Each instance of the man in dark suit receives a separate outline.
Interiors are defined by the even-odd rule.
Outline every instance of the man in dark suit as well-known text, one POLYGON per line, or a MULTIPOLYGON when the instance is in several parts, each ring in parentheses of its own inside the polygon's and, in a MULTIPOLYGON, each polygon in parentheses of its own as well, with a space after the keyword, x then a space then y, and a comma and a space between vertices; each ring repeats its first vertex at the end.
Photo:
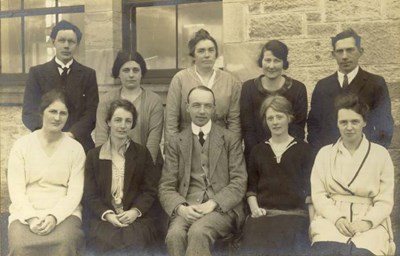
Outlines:
POLYGON ((63 90, 66 95, 69 112, 69 116, 66 124, 63 130, 71 137, 79 141, 87 152, 89 149, 95 147, 90 134, 95 127, 96 111, 99 99, 98 92, 98 88, 95 71, 77 62, 72 58, 79 45, 82 35, 78 27, 66 21, 60 21, 52 30, 50 36, 56 51, 56 56, 49 62, 31 68, 29 74, 25 90, 22 117, 23 122, 26 127, 32 131, 39 129, 42 125, 42 121, 39 110, 42 95, 51 90, 57 88, 63 90))
POLYGON ((211 255, 211 247, 216 240, 233 232, 244 219, 242 200, 246 192, 247 176, 241 145, 241 140, 231 132, 213 123, 211 119, 215 111, 215 99, 212 90, 204 86, 199 86, 194 88, 189 92, 187 100, 187 110, 191 116, 192 124, 172 139, 166 149, 165 163, 159 186, 159 195, 162 206, 171 219, 166 239, 168 253, 173 256, 188 255, 211 255))
POLYGON ((383 77, 367 72, 359 67, 358 62, 363 53, 363 48, 361 48, 361 38, 353 29, 348 29, 332 37, 332 44, 333 48, 332 55, 336 60, 338 65, 338 71, 318 82, 313 92, 311 102, 311 109, 309 113, 307 124, 308 130, 308 135, 307 140, 313 147, 316 152, 323 146, 334 143, 340 136, 337 126, 337 117, 334 105, 335 98, 339 95, 349 93, 355 93, 361 101, 367 104, 370 112, 366 121, 367 124, 363 131, 367 138, 371 141, 389 148, 393 132, 393 119, 391 113, 391 104, 388 89, 385 81, 383 77))

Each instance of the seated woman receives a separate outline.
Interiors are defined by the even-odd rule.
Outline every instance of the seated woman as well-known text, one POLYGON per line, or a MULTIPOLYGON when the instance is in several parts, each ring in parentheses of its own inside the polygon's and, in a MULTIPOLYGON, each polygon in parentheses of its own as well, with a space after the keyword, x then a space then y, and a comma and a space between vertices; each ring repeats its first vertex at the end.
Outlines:
POLYGON ((303 248, 309 244, 307 235, 308 221, 305 198, 309 195, 309 183, 312 160, 308 144, 288 134, 289 125, 293 118, 291 103, 285 97, 277 95, 268 97, 260 106, 260 114, 265 127, 270 130, 271 138, 264 142, 257 144, 251 152, 248 170, 248 186, 247 199, 251 212, 251 216, 245 223, 243 230, 243 239, 241 243, 241 255, 300 255, 303 248))
POLYGON ((368 107, 359 101, 357 95, 347 94, 335 99, 335 105, 337 112, 337 123, 341 136, 335 144, 325 146, 318 152, 312 172, 311 181, 312 200, 315 210, 315 214, 310 225, 310 236, 312 240, 312 250, 315 255, 381 255, 388 254, 389 250, 393 244, 389 217, 393 207, 394 185, 394 167, 388 151, 383 147, 368 140, 363 133, 368 107))
POLYGON ((107 115, 112 101, 119 99, 124 99, 129 101, 134 105, 138 115, 137 119, 137 124, 134 129, 130 130, 128 134, 131 139, 136 142, 147 147, 155 163, 157 162, 161 170, 162 158, 160 151, 160 145, 163 127, 164 111, 161 100, 158 95, 149 90, 145 89, 141 87, 141 80, 147 71, 146 63, 142 56, 137 52, 130 53, 124 52, 119 52, 114 62, 112 69, 112 74, 115 79, 119 78, 122 84, 121 88, 109 91, 100 100, 96 116, 95 141, 96 146, 99 146, 106 142, 110 133, 110 128, 107 123, 107 115))
POLYGON ((62 130, 68 118, 68 110, 65 96, 61 91, 52 90, 42 96, 40 108, 42 116, 42 128, 31 133, 17 140, 11 150, 8 165, 8 185, 11 202, 8 233, 9 239, 9 255, 82 255, 84 251, 84 236, 81 227, 81 208, 80 203, 83 191, 85 153, 80 143, 66 135, 62 130))
POLYGON ((86 163, 84 197, 84 206, 89 215, 88 246, 96 255, 100 253, 130 255, 138 255, 153 244, 156 231, 153 219, 148 213, 156 197, 157 189, 160 173, 155 167, 149 151, 146 147, 132 141, 129 137, 129 131, 135 127, 138 115, 134 106, 129 101, 120 99, 111 103, 106 120, 110 130, 110 135, 107 141, 101 146, 89 151, 86 163))
POLYGON ((262 70, 263 74, 256 78, 246 81, 242 87, 240 102, 240 115, 243 137, 245 145, 245 154, 247 165, 249 162, 249 156, 253 147, 258 143, 263 142, 271 137, 271 132, 263 126, 263 118, 258 115, 262 103, 268 96, 275 95, 282 95, 290 101, 293 107, 293 119, 289 126, 289 134, 298 140, 303 140, 305 136, 304 130, 307 116, 307 94, 305 85, 302 83, 285 75, 284 72, 289 67, 288 56, 289 49, 285 44, 277 40, 271 40, 264 45, 258 57, 258 65, 262 70))

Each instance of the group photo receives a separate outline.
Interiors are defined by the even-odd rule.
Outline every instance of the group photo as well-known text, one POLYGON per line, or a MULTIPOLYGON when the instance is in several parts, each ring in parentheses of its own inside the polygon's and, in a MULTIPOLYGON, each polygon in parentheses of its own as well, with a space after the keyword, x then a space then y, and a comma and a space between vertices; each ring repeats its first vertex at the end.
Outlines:
POLYGON ((0 247, 1 255, 72 256, 76 255, 229 256, 348 256, 399 255, 400 231, 400 75, 400 4, 395 0, 342 1, 320 0, 269 1, 229 0, 135 0, 93 1, 85 0, 19 1, 3 0, 0 5, 0 158, 1 184, 0 247))

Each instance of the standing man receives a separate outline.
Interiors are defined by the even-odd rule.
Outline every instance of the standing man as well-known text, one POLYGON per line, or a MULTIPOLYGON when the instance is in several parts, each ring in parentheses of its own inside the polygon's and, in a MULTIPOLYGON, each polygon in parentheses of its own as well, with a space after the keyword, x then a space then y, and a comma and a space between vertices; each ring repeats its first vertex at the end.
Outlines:
POLYGON ((368 72, 360 68, 358 62, 363 53, 363 48, 361 48, 361 37, 352 29, 348 29, 332 37, 332 44, 333 48, 332 55, 336 60, 338 65, 338 71, 318 82, 313 92, 311 102, 311 108, 307 122, 308 132, 308 141, 316 151, 323 146, 334 143, 340 136, 337 126, 337 116, 335 111, 334 102, 335 98, 339 95, 351 92, 357 94, 360 101, 368 105, 370 112, 366 121, 367 124, 363 131, 367 139, 388 148, 392 139, 393 129, 393 119, 391 113, 391 104, 388 89, 385 81, 383 77, 368 72))
POLYGON ((246 191, 247 177, 240 139, 231 132, 213 123, 210 119, 215 112, 215 98, 212 90, 204 86, 199 86, 190 90, 187 97, 187 109, 191 118, 191 125, 172 138, 166 149, 166 157, 159 188, 159 195, 162 206, 171 219, 166 239, 168 252, 170 256, 197 255, 205 256, 211 254, 210 250, 215 241, 233 232, 244 221, 244 215, 242 201, 246 191))
POLYGON ((60 21, 52 30, 50 36, 56 51, 56 55, 50 62, 33 67, 30 69, 25 91, 22 115, 22 119, 25 126, 32 131, 36 130, 42 127, 42 123, 39 110, 42 95, 54 88, 58 88, 64 92, 66 96, 69 112, 69 116, 66 124, 63 130, 69 136, 80 142, 86 151, 94 147, 94 143, 91 137, 91 133, 95 126, 96 112, 99 99, 98 92, 98 88, 95 71, 77 62, 72 58, 79 45, 82 35, 78 27, 66 21, 60 21))

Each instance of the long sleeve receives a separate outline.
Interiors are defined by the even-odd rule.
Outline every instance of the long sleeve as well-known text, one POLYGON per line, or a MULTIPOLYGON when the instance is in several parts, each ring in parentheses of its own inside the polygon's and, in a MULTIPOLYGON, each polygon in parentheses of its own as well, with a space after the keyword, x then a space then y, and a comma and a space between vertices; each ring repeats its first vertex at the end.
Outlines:
POLYGON ((172 137, 179 132, 179 123, 182 119, 181 115, 181 111, 182 93, 181 95, 182 85, 179 76, 175 75, 172 80, 169 88, 167 98, 165 112, 166 110, 165 130, 165 134, 164 139, 166 144, 168 144, 172 137))
POLYGON ((103 144, 107 141, 109 134, 109 127, 107 124, 106 119, 107 113, 109 106, 108 102, 109 101, 101 99, 99 103, 96 114, 95 138, 95 143, 96 147, 99 146, 103 144))
POLYGON ((306 87, 302 84, 300 84, 297 95, 293 101, 294 119, 290 124, 289 127, 289 133, 296 138, 300 140, 304 140, 305 134, 305 126, 307 118, 307 111, 308 103, 306 87))
POLYGON ((86 157, 83 149, 79 146, 73 151, 73 155, 69 156, 71 160, 70 166, 70 174, 69 179, 67 185, 67 192, 65 196, 60 198, 56 204, 53 208, 49 209, 49 213, 55 216, 57 220, 57 225, 63 221, 72 214, 79 205, 81 201, 83 193, 84 179, 84 166, 86 157))
POLYGON ((308 133, 307 140, 313 148, 318 150, 322 146, 321 143, 319 136, 320 136, 321 123, 321 115, 323 110, 321 108, 324 95, 322 95, 321 90, 321 86, 317 83, 314 90, 312 94, 311 103, 311 108, 308 117, 307 123, 307 127, 308 133))
POLYGON ((232 93, 230 101, 230 104, 227 115, 227 129, 234 133, 236 135, 241 138, 241 130, 240 115, 241 109, 240 102, 241 88, 241 84, 237 79, 233 79, 232 89, 232 93))
POLYGON ((29 130, 33 131, 39 129, 42 125, 42 121, 40 115, 40 111, 39 107, 41 102, 42 92, 39 84, 37 78, 37 72, 35 68, 36 67, 32 67, 29 72, 28 81, 27 79, 24 95, 22 115, 22 120, 24 124, 29 130))
POLYGON ((248 173, 248 187, 246 195, 246 197, 252 196, 256 196, 258 193, 257 189, 257 185, 259 180, 259 172, 258 168, 257 161, 258 150, 255 148, 251 153, 250 155, 249 166, 247 169, 248 173))
POLYGON ((147 141, 146 145, 151 155, 154 162, 156 162, 157 157, 159 153, 160 145, 162 134, 164 119, 164 109, 162 105, 160 100, 158 100, 152 107, 150 111, 148 114, 149 122, 148 120, 149 126, 148 133, 146 134, 147 138, 147 141))
POLYGON ((241 92, 240 103, 240 118, 245 148, 246 158, 250 154, 251 150, 257 143, 257 135, 255 123, 256 123, 257 117, 259 110, 256 110, 254 106, 254 100, 251 94, 251 89, 254 85, 253 80, 249 80, 243 84, 241 92))

